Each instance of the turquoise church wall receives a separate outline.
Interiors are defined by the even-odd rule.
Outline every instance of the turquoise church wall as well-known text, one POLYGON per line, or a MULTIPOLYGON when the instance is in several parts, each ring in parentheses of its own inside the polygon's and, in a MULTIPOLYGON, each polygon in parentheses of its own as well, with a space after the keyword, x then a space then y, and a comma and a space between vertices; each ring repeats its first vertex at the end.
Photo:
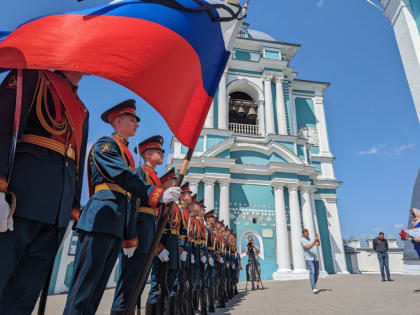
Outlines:
POLYGON ((324 260, 325 270, 330 274, 334 273, 334 266, 332 257, 332 253, 330 240, 328 227, 327 214, 326 208, 322 200, 315 200, 315 205, 318 222, 318 226, 322 245, 322 249, 324 260))
POLYGON ((289 136, 291 133, 291 128, 292 124, 291 113, 291 107, 290 88, 290 81, 283 80, 283 92, 285 101, 286 111, 286 116, 288 127, 287 125, 287 129, 289 136))
POLYGON ((221 142, 229 138, 226 136, 211 135, 207 135, 207 150, 209 150, 213 147, 221 142))
MULTIPOLYGON (((195 147, 195 152, 204 152, 204 137, 202 136, 200 136, 197 142, 196 149, 195 147)), ((184 154, 186 154, 188 152, 188 148, 183 145, 182 145, 181 149, 181 153, 184 154)))
POLYGON ((316 127, 316 118, 314 112, 314 107, 312 99, 308 98, 304 98, 298 97, 296 98, 295 99, 296 113, 297 119, 297 126, 300 127, 305 127, 312 128, 316 127))
POLYGON ((305 146, 303 145, 297 145, 297 154, 302 161, 305 161, 305 146))
POLYGON ((279 154, 274 153, 269 156, 266 155, 262 153, 253 151, 236 151, 230 153, 230 157, 236 159, 236 164, 264 165, 262 166, 264 166, 271 162, 287 162, 285 159, 278 155, 279 154))
MULTIPOLYGON (((272 273, 277 269, 275 253, 275 240, 276 236, 275 231, 274 202, 274 195, 272 187, 268 186, 241 184, 230 184, 230 192, 231 212, 234 216, 234 219, 231 218, 230 225, 234 228, 239 238, 244 231, 252 230, 253 233, 261 236, 264 250, 264 259, 260 259, 262 273, 261 274, 262 279, 272 279, 272 273), (272 237, 262 238, 263 230, 272 230, 272 237), (257 222, 255 225, 251 219, 257 218, 257 222)), ((245 256, 242 261, 244 267, 247 263, 247 257, 245 256)), ((241 272, 241 280, 245 280, 245 272, 241 272)), ((239 240, 243 245, 245 241, 239 240)), ((241 252, 245 249, 241 247, 241 252)))
POLYGON ((198 190, 197 195, 198 193, 198 198, 199 200, 204 199, 204 182, 200 182, 198 186, 198 190))

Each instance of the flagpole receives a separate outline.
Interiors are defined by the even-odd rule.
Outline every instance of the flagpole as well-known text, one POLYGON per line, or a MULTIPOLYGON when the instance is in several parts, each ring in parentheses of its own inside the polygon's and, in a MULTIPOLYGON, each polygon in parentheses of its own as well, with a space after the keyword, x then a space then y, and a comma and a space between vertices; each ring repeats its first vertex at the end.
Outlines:
MULTIPOLYGON (((164 212, 154 239, 148 254, 145 261, 142 272, 137 279, 136 285, 132 294, 130 297, 127 310, 120 311, 119 309, 118 314, 130 315, 134 314, 135 309, 138 297, 140 296, 141 291, 144 286, 148 273, 157 249, 166 226, 171 216, 173 206, 174 202, 165 205, 164 212)), ((180 187, 187 171, 194 151, 194 149, 189 149, 184 159, 177 181, 177 186, 180 187)), ((112 311, 111 310, 111 315, 117 314, 112 311)))

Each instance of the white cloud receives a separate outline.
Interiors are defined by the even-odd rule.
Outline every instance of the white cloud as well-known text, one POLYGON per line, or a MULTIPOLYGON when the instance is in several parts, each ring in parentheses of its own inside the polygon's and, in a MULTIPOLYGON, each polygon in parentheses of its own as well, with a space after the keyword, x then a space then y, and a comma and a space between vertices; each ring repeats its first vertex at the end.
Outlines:
POLYGON ((380 149, 381 149, 386 145, 378 145, 380 146, 375 146, 370 149, 366 151, 359 151, 359 155, 378 155, 380 153, 380 149))
POLYGON ((359 155, 372 156, 370 155, 386 156, 390 157, 392 156, 397 157, 401 156, 402 152, 410 150, 414 148, 416 144, 412 143, 408 143, 410 144, 399 145, 401 146, 396 146, 392 148, 388 148, 386 145, 382 144, 383 145, 374 146, 371 148, 367 150, 358 152, 359 155))
POLYGON ((396 229, 402 228, 404 225, 405 224, 395 224, 394 227, 396 229))
POLYGON ((316 4, 317 7, 321 7, 325 4, 325 0, 318 0, 316 4))
POLYGON ((398 146, 400 147, 395 147, 392 153, 393 153, 394 156, 400 156, 403 151, 409 150, 414 148, 415 146, 414 142, 409 144, 405 145, 398 146))

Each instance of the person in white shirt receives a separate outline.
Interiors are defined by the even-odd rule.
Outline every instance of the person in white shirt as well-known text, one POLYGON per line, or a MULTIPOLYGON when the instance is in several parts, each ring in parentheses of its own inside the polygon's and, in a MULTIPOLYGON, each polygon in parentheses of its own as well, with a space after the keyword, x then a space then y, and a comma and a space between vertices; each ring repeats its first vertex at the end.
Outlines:
POLYGON ((317 251, 315 246, 319 246, 320 244, 319 238, 318 234, 315 235, 315 239, 313 240, 310 239, 308 229, 303 229, 302 233, 303 237, 301 239, 301 244, 304 251, 304 255, 307 267, 310 273, 310 277, 309 277, 312 290, 314 294, 318 293, 319 291, 316 287, 317 282, 319 274, 319 263, 317 255, 317 251))

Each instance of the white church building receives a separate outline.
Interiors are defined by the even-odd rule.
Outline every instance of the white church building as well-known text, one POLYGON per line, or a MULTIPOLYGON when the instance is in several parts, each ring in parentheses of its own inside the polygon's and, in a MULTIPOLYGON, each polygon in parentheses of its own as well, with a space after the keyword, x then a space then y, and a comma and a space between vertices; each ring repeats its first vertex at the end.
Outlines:
MULTIPOLYGON (((347 273, 346 262, 341 233, 336 191, 342 183, 335 178, 333 163, 334 157, 330 150, 325 116, 324 95, 330 83, 298 79, 290 63, 301 45, 280 42, 266 34, 249 28, 249 24, 244 24, 234 46, 231 58, 226 68, 197 145, 186 180, 205 202, 207 209, 215 209, 219 217, 237 233, 241 252, 245 250, 247 234, 252 234, 261 251, 260 260, 263 279, 288 280, 308 277, 303 251, 300 242, 303 227, 308 228, 312 237, 318 232, 321 239, 320 258, 322 274, 333 273, 347 273)), ((168 167, 180 168, 187 149, 174 137, 171 144, 173 153, 168 158, 168 167)))

